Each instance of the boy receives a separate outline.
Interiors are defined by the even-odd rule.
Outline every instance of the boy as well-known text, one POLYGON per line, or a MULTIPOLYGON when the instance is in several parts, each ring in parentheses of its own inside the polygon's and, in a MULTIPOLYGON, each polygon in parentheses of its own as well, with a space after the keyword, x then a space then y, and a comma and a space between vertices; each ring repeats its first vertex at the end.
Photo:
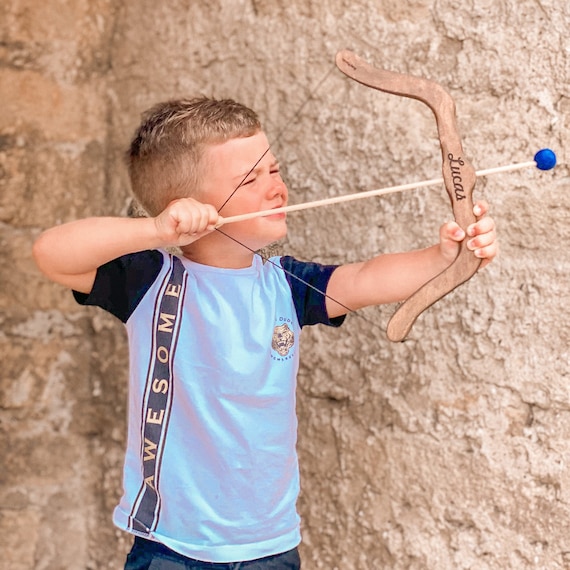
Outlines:
MULTIPOLYGON (((299 356, 298 339, 302 326, 321 323, 338 327, 347 312, 365 306, 402 300, 453 262, 465 233, 452 221, 441 228, 439 244, 421 251, 382 255, 368 261, 335 267, 300 262, 287 256, 265 263, 252 252, 286 236, 286 215, 278 214, 226 225, 219 231, 220 217, 281 207, 287 204, 288 191, 255 112, 237 103, 203 98, 166 102, 150 110, 139 128, 128 152, 128 166, 134 194, 150 216, 136 219, 91 218, 48 229, 34 244, 34 256, 40 269, 52 280, 72 289, 79 303, 98 305, 121 319, 126 326, 130 346, 129 425, 124 474, 124 495, 114 512, 114 523, 136 536, 125 570, 203 568, 281 570, 298 568, 299 519, 295 506, 299 485, 296 449, 295 382, 299 356), (168 254, 164 248, 178 246, 181 257, 168 254)), ((497 253, 493 219, 482 217, 468 229, 469 248, 487 264, 497 253)), ((483 202, 475 205, 475 215, 484 216, 488 207, 483 202)))

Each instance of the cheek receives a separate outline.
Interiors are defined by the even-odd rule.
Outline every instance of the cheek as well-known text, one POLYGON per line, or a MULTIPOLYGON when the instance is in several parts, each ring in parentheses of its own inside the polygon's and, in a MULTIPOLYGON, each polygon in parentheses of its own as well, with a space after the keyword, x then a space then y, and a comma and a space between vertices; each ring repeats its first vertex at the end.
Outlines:
POLYGON ((226 198, 226 202, 221 213, 227 217, 231 215, 238 215, 258 210, 258 201, 246 195, 244 191, 240 187, 233 195, 229 194, 226 198))
POLYGON ((209 201, 216 209, 220 214, 226 217, 245 213, 256 209, 256 204, 251 202, 245 189, 241 187, 236 190, 235 187, 226 187, 228 186, 215 188, 207 194, 209 201))
POLYGON ((210 204, 219 212, 221 208, 228 215, 229 208, 233 206, 233 202, 236 201, 241 189, 236 190, 234 186, 219 176, 213 175, 203 178, 203 182, 199 187, 199 189, 193 197, 200 202, 210 204))

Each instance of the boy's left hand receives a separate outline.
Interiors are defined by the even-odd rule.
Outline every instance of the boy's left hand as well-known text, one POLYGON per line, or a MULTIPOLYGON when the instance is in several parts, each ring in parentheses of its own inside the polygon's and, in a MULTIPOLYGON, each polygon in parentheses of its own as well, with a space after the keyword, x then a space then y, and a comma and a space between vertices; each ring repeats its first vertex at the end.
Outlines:
MULTIPOLYGON (((478 220, 467 228, 467 248, 474 252, 475 256, 482 259, 481 268, 489 264, 498 253, 498 244, 496 240, 496 233, 494 219, 485 216, 489 208, 487 202, 483 201, 478 201, 474 206, 473 211, 478 220)), ((465 237, 465 233, 455 221, 444 224, 440 229, 440 250, 443 257, 451 264, 458 254, 459 244, 465 237)))

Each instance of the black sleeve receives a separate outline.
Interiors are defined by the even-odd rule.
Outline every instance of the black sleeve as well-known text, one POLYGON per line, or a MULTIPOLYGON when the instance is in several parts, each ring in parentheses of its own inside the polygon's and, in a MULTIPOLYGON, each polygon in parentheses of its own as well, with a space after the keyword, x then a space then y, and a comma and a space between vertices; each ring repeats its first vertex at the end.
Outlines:
POLYGON ((299 261, 289 256, 283 256, 280 260, 290 286, 298 320, 301 326, 319 324, 323 324, 331 326, 340 326, 345 319, 345 315, 330 319, 326 309, 326 291, 329 280, 337 265, 325 265, 299 261))
POLYGON ((111 313, 125 323, 158 276, 163 264, 163 254, 157 250, 153 250, 126 255, 111 261, 98 268, 93 288, 89 294, 85 294, 73 291, 74 297, 79 304, 98 306, 111 313))

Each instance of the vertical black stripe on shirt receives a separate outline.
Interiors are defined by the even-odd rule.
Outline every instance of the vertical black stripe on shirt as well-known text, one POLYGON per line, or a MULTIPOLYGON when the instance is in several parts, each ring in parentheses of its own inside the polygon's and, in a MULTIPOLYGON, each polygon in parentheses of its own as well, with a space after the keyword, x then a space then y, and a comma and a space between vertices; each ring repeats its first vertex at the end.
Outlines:
POLYGON ((160 501, 159 484, 161 460, 164 450, 173 396, 173 363, 180 327, 187 275, 182 263, 177 257, 171 257, 172 264, 166 277, 166 284, 160 292, 153 321, 151 363, 146 381, 141 434, 141 456, 143 480, 130 517, 130 529, 139 533, 147 534, 156 529, 160 511, 160 501))

